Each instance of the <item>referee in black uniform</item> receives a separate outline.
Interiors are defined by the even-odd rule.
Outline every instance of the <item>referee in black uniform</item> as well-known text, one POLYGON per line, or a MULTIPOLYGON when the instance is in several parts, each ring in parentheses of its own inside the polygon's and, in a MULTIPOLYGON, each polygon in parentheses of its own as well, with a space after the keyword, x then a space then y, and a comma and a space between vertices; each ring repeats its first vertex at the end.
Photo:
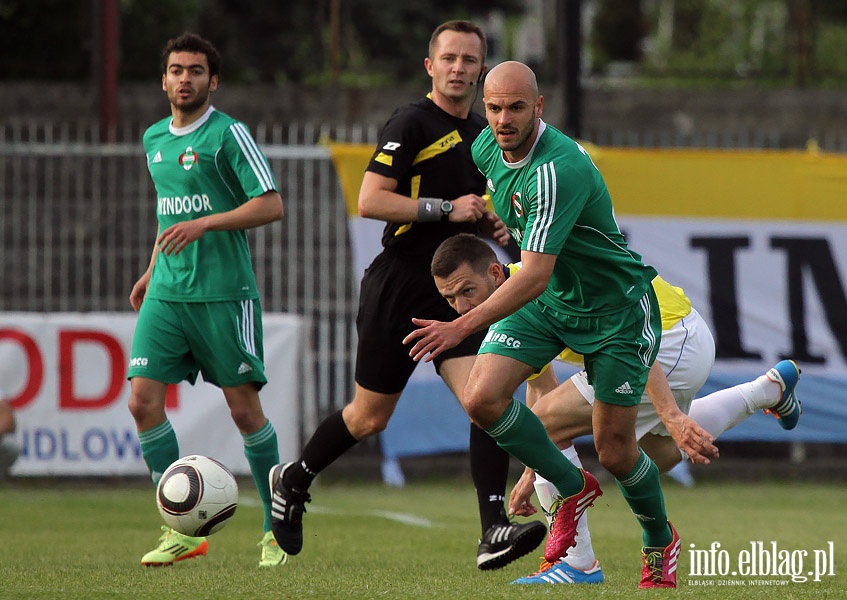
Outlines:
MULTIPOLYGON (((275 467, 270 474, 274 497, 272 524, 277 543, 289 554, 296 554, 302 549, 302 515, 310 498, 307 490, 316 475, 363 438, 384 430, 417 363, 411 359, 402 341, 413 329, 413 316, 451 322, 457 314, 439 294, 429 270, 435 249, 447 238, 460 233, 484 234, 504 246, 510 238, 502 222, 485 208, 485 180, 471 159, 471 144, 486 124, 484 117, 470 111, 485 69, 486 39, 480 27, 468 21, 449 21, 439 26, 432 34, 425 66, 434 84, 427 97, 397 109, 385 124, 363 179, 358 201, 360 216, 387 221, 382 238, 383 250, 366 270, 361 285, 357 326, 359 338, 355 374, 356 387, 354 401, 325 419, 317 428, 297 461, 275 467)), ((480 569, 497 569, 533 550, 545 537, 546 527, 537 521, 520 524, 510 523, 503 506, 510 457, 482 429, 471 423, 470 442, 471 471, 478 497, 482 531, 476 563, 480 569)), ((436 370, 460 401, 471 368, 485 332, 479 332, 434 359, 436 370)))

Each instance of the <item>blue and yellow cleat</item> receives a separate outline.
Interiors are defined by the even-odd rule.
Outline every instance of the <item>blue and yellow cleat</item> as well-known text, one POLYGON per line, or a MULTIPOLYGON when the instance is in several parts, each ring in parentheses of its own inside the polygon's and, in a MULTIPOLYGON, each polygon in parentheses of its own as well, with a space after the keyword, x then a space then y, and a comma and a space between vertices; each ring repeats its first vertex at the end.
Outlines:
POLYGON ((602 570, 597 561, 587 570, 576 569, 568 564, 564 557, 553 563, 543 560, 538 572, 531 575, 517 579, 511 584, 596 584, 604 582, 604 576, 602 570))
POLYGON ((783 360, 770 369, 766 374, 769 379, 779 384, 782 390, 781 398, 774 406, 764 409, 764 413, 774 415, 783 429, 790 430, 796 426, 802 413, 801 404, 796 395, 795 390, 801 371, 795 362, 791 360, 783 360))

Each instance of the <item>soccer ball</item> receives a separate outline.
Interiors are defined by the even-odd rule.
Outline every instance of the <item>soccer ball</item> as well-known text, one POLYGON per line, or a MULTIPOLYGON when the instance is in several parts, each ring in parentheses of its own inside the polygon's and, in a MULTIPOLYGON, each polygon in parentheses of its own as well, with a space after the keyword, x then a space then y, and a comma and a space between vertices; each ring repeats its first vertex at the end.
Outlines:
POLYGON ((214 459, 200 455, 191 455, 179 459, 168 467, 158 483, 156 496, 159 512, 167 525, 180 533, 194 537, 203 537, 221 530, 236 511, 238 500, 238 488, 236 480, 228 468, 214 459))

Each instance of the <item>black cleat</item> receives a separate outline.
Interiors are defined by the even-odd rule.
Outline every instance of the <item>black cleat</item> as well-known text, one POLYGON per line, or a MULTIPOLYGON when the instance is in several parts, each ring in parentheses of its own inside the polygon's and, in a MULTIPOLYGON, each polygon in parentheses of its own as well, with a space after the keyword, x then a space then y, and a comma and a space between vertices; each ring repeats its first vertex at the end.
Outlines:
POLYGON ((477 558, 477 567, 482 570, 489 570, 501 568, 534 550, 544 539, 547 533, 547 526, 538 520, 522 524, 511 523, 491 525, 485 532, 479 544, 477 558))
POLYGON ((306 491, 290 488, 283 483, 284 472, 295 463, 288 463, 275 465, 269 472, 269 481, 272 494, 271 523, 273 534, 280 548, 290 555, 296 555, 301 551, 303 543, 302 522, 303 515, 306 511, 304 504, 312 499, 306 491))

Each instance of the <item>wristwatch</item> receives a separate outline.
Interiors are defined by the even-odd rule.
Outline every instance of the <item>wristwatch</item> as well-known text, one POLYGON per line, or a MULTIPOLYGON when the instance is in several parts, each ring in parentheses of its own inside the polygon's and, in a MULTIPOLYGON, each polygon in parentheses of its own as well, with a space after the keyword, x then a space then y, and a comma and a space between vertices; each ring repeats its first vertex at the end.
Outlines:
POLYGON ((447 200, 443 200, 440 205, 441 217, 441 221, 445 222, 449 221, 449 216, 453 209, 453 205, 451 201, 447 200))

